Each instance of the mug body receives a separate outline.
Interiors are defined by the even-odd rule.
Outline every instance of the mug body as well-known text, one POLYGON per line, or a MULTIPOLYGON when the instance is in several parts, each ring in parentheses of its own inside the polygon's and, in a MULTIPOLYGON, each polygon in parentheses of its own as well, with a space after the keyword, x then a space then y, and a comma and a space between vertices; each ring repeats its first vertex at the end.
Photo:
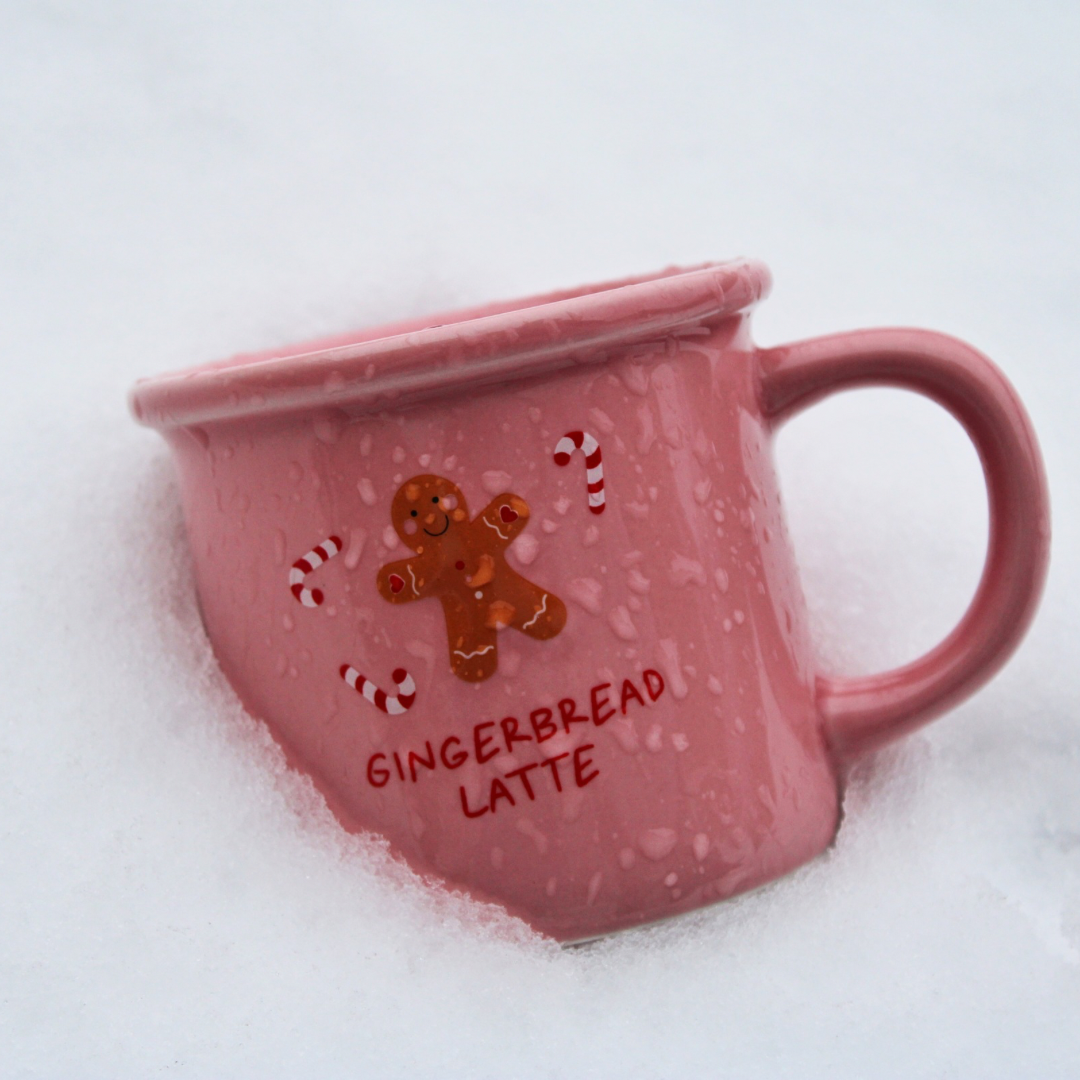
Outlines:
POLYGON ((813 698, 814 672, 801 593, 782 515, 745 309, 684 326, 644 342, 609 341, 598 360, 562 363, 517 378, 482 380, 360 409, 321 407, 274 414, 233 415, 166 427, 179 467, 203 618, 221 665, 248 710, 266 722, 294 765, 310 775, 344 827, 380 834, 412 869, 505 908, 559 941, 573 941, 670 916, 757 886, 808 860, 828 845, 838 824, 837 781, 813 698))

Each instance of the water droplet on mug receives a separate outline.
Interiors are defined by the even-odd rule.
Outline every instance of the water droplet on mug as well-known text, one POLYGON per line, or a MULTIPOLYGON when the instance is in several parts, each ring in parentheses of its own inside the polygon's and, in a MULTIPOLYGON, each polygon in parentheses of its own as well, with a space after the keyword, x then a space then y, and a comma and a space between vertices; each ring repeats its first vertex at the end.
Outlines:
POLYGON ((497 495, 509 490, 512 485, 512 476, 503 470, 488 470, 481 474, 481 486, 491 495, 497 495))
POLYGON ((663 827, 645 829, 638 837, 638 847, 647 858, 658 861, 667 856, 675 847, 677 840, 677 835, 674 829, 663 827))
POLYGON ((369 478, 365 477, 359 480, 357 484, 357 489, 361 499, 365 505, 370 507, 375 505, 377 501, 377 496, 372 482, 369 478))
POLYGON ((680 663, 678 645, 672 638, 666 638, 658 642, 661 660, 661 666, 668 678, 672 693, 675 698, 680 700, 686 697, 689 689, 683 675, 680 663))
POLYGON ((590 419, 594 427, 598 429, 604 434, 611 434, 615 429, 615 423, 605 412, 598 408, 592 408, 589 412, 590 419))
POLYGON ((516 829, 524 835, 530 838, 535 844, 538 854, 542 855, 546 853, 549 846, 549 842, 547 836, 541 831, 536 826, 530 819, 521 819, 516 824, 516 829))
POLYGON ((596 871, 592 876, 589 883, 587 894, 587 906, 591 906, 595 901, 599 893, 602 882, 602 871, 596 871))
POLYGON ((606 730, 615 736, 621 747, 626 752, 632 754, 637 753, 639 746, 637 734, 633 721, 628 717, 614 717, 609 723, 606 730))
POLYGON ((589 613, 595 615, 600 615, 602 611, 602 585, 593 578, 577 578, 571 580, 567 586, 567 595, 589 613))
POLYGON ((619 376, 627 390, 639 396, 643 396, 647 392, 649 384, 649 376, 642 364, 626 363, 618 371, 619 376))
POLYGON ((352 528, 350 532, 349 543, 343 558, 345 567, 350 570, 355 570, 362 556, 368 534, 363 528, 352 528))
POLYGON ((528 533, 521 533, 513 542, 507 550, 521 566, 530 566, 539 553, 539 541, 532 535, 528 533))
POLYGON ((638 631, 626 606, 620 605, 609 612, 608 621, 612 630, 619 639, 626 641, 636 640, 639 636, 638 631))
POLYGON ((338 442, 347 421, 346 415, 338 410, 333 410, 318 415, 312 421, 312 428, 317 439, 325 444, 332 445, 338 442))
POLYGON ((677 586, 682 587, 692 583, 702 587, 708 582, 705 570, 701 563, 681 554, 675 554, 672 558, 669 571, 672 582, 677 586))

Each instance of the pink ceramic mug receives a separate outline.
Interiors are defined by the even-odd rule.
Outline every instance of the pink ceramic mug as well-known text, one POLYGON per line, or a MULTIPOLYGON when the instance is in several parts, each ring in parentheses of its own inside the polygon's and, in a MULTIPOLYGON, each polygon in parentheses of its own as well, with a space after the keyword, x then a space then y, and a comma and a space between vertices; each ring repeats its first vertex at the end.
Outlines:
POLYGON ((379 832, 414 870, 496 903, 563 942, 664 918, 760 885, 823 851, 838 828, 838 777, 850 756, 912 730, 970 694, 1005 661, 1029 625, 1046 572, 1049 529, 1045 479, 1031 426, 1013 390, 987 358, 956 340, 919 330, 870 330, 759 351, 749 340, 749 310, 769 289, 765 267, 740 261, 628 280, 367 331, 293 350, 248 356, 139 383, 131 398, 136 417, 162 430, 177 457, 204 621, 223 668, 248 710, 265 720, 295 766, 310 774, 345 828, 379 832), (772 462, 771 435, 780 422, 829 392, 869 383, 908 387, 939 401, 963 423, 983 461, 990 503, 990 542, 984 575, 969 610, 948 639, 919 661, 876 677, 841 679, 817 675, 772 462))

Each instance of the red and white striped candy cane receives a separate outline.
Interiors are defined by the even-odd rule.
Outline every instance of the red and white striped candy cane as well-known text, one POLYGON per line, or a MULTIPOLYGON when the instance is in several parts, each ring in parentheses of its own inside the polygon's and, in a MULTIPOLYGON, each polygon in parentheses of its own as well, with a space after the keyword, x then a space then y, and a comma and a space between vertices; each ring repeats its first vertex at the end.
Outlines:
POLYGON ((295 562, 289 572, 289 587, 297 601, 306 607, 315 607, 322 604, 324 595, 320 589, 308 589, 305 584, 306 575, 312 572, 326 562, 342 551, 342 542, 337 536, 331 536, 295 562))
POLYGON ((564 466, 569 464, 572 453, 576 450, 581 450, 585 457, 589 510, 596 515, 602 513, 605 508, 605 496, 601 450, 597 441, 590 433, 581 431, 572 431, 563 436, 557 443, 554 454, 554 460, 557 465, 564 466))
POLYGON ((398 694, 393 696, 388 695, 350 665, 346 664, 340 667, 340 674, 346 683, 383 712, 392 715, 401 715, 413 705, 416 694, 416 688, 414 680, 404 668, 398 668, 392 674, 393 680, 398 687, 398 694))

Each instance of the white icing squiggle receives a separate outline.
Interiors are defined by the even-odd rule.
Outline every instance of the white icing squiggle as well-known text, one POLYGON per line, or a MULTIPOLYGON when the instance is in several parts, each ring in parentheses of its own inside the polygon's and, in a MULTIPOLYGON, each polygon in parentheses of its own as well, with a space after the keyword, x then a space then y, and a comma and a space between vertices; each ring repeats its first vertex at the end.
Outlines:
POLYGON ((537 610, 533 617, 527 622, 523 624, 522 629, 526 629, 532 626, 539 618, 543 614, 547 611, 547 604, 548 594, 543 594, 543 595, 541 608, 537 610))
POLYGON ((499 528, 486 518, 483 518, 484 523, 493 529, 503 540, 507 540, 508 536, 502 533, 499 528))
POLYGON ((454 650, 454 655, 457 655, 467 659, 490 652, 494 647, 493 645, 489 645, 473 652, 467 654, 459 650, 454 650))

